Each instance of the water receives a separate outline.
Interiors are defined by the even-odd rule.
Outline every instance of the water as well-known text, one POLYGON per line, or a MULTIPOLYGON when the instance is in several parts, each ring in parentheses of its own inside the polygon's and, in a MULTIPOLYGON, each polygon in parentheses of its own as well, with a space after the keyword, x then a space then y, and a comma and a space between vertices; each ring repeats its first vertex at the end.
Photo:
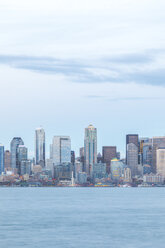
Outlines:
POLYGON ((106 247, 111 248, 118 248, 122 247, 127 248, 165 248, 165 188, 0 188, 0 248, 15 248, 19 247, 30 248, 43 248, 47 247, 68 248, 102 248, 106 247))

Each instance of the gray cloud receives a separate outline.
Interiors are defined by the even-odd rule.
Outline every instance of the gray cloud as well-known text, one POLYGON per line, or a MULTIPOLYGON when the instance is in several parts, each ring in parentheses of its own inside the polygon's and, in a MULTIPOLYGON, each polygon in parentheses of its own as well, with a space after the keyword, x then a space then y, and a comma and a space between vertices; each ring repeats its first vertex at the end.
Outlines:
POLYGON ((86 63, 79 60, 72 60, 58 59, 51 57, 17 56, 4 55, 0 55, 0 64, 5 64, 18 69, 22 69, 34 71, 40 73, 59 74, 63 75, 67 77, 71 80, 75 82, 82 83, 100 83, 104 82, 117 83, 126 83, 133 82, 142 84, 157 85, 165 86, 165 71, 161 68, 154 68, 146 70, 142 70, 145 66, 149 66, 155 63, 157 53, 165 53, 165 51, 153 50, 141 54, 127 54, 119 56, 105 57, 94 61, 90 60, 87 60, 86 63), (129 70, 125 70, 125 67, 129 68, 129 70))

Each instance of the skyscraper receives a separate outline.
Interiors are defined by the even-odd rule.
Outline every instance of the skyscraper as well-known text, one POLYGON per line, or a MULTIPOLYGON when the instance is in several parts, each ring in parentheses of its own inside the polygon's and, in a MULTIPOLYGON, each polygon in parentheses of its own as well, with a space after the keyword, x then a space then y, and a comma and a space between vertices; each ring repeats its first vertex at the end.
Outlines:
POLYGON ((159 175, 163 176, 164 180, 165 178, 165 147, 161 147, 163 148, 158 148, 156 152, 156 171, 159 175))
POLYGON ((57 165, 64 163, 71 163, 71 140, 69 136, 54 136, 53 139, 53 162, 56 166, 57 165))
POLYGON ((43 168, 45 165, 45 132, 43 128, 37 128, 35 131, 35 161, 36 165, 41 165, 43 168))
POLYGON ((13 170, 18 169, 19 165, 18 160, 18 154, 17 149, 19 145, 24 145, 24 144, 23 140, 19 137, 14 137, 10 144, 11 160, 11 166, 13 170))
POLYGON ((110 169, 111 161, 112 159, 116 158, 117 153, 116 148, 116 146, 103 146, 102 149, 103 163, 106 163, 106 170, 108 174, 110 173, 110 169))
POLYGON ((19 145, 17 149, 17 152, 18 156, 17 154, 18 166, 18 172, 20 175, 21 171, 21 163, 22 161, 26 161, 28 158, 28 149, 23 145, 19 145))
POLYGON ((127 144, 127 164, 128 166, 131 170, 131 174, 133 177, 138 174, 138 148, 135 144, 131 143, 128 143, 130 144, 127 144))
POLYGON ((5 153, 4 157, 5 155, 5 170, 11 169, 11 154, 9 150, 6 150, 5 153))
POLYGON ((126 164, 128 164, 127 155, 127 145, 132 143, 133 144, 137 146, 138 149, 139 145, 138 134, 129 134, 127 135, 126 136, 126 164))
POLYGON ((90 174, 92 175, 93 164, 97 163, 97 129, 92 125, 90 125, 86 128, 85 129, 84 146, 84 151, 85 167, 85 171, 89 176, 90 174))
POLYGON ((1 175, 3 171, 4 173, 4 147, 1 143, 0 146, 0 175, 1 175))
POLYGON ((156 172, 157 156, 156 157, 157 149, 161 147, 165 147, 165 137, 161 136, 163 137, 153 137, 152 140, 152 170, 155 174, 156 172))

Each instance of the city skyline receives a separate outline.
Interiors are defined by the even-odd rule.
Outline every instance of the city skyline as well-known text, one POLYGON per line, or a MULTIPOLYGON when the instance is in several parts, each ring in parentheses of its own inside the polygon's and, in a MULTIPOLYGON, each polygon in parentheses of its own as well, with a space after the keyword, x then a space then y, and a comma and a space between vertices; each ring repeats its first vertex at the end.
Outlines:
MULTIPOLYGON (((72 145, 71 146, 71 150, 73 150, 76 152, 76 156, 78 156, 80 151, 80 147, 84 147, 84 127, 80 136, 82 136, 82 144, 79 146, 74 143, 72 137, 68 134, 69 135, 60 134, 62 135, 57 134, 51 135, 53 134, 49 134, 50 138, 51 137, 48 141, 47 134, 47 130, 45 130, 43 126, 39 125, 41 126, 36 128, 33 131, 33 135, 32 139, 30 143, 30 148, 29 150, 29 145, 27 144, 27 140, 24 139, 21 135, 12 137, 10 141, 0 142, 0 144, 4 146, 5 150, 6 151, 11 150, 11 143, 13 139, 20 139, 22 140, 20 144, 20 145, 24 145, 25 143, 28 150, 28 155, 30 159, 36 158, 36 144, 35 146, 36 138, 36 131, 39 130, 43 130, 45 137, 44 136, 45 142, 44 146, 45 148, 45 158, 50 158, 50 152, 52 144, 52 139, 55 137, 70 137, 72 145)), ((165 139, 165 135, 161 134, 156 136, 151 134, 151 136, 143 135, 143 136, 138 133, 139 134, 127 133, 122 135, 122 147, 120 150, 120 146, 114 141, 112 145, 109 141, 106 145, 100 141, 103 136, 102 135, 99 130, 98 134, 97 132, 97 154, 101 153, 103 156, 103 148, 112 148, 116 149, 116 155, 117 157, 117 152, 121 152, 120 153, 121 158, 126 158, 126 154, 127 146, 125 145, 127 141, 127 136, 138 136, 140 140, 150 139, 154 139, 158 140, 162 138, 165 139), (99 132, 100 135, 98 135, 99 132)), ((163 139, 162 147, 163 146, 165 146, 165 143, 163 139)), ((94 126, 91 124, 89 124, 89 126, 94 126)))
MULTIPOLYGON (((83 145, 83 129, 89 122, 98 128, 98 150, 101 151, 101 144, 116 146, 124 153, 125 141, 124 137, 128 133, 137 133, 141 136, 159 136, 165 134, 164 128, 165 118, 162 113, 165 102, 165 90, 164 61, 165 54, 164 33, 165 18, 164 14, 165 2, 161 0, 155 1, 151 0, 149 4, 146 0, 142 1, 119 0, 115 1, 97 1, 84 2, 71 0, 51 1, 31 1, 25 2, 18 0, 13 2, 9 0, 1 0, 0 7, 0 20, 1 36, 0 71, 1 77, 0 90, 1 116, 1 142, 9 149, 8 144, 14 136, 22 137, 29 148, 29 155, 33 150, 34 129, 41 124, 46 132, 47 143, 51 141, 53 135, 68 135, 72 138, 73 150, 83 145)), ((46 152, 50 148, 46 147, 46 152)))

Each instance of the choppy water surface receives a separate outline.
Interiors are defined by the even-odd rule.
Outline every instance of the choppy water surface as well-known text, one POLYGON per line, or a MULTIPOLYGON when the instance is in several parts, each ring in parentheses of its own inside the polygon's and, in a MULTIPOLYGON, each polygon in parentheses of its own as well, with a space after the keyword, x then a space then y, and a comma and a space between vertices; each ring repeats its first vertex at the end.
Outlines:
POLYGON ((0 248, 16 248, 18 247, 31 248, 55 247, 60 248, 80 248, 84 247, 89 248, 118 248, 122 247, 127 248, 165 248, 165 188, 0 188, 0 248))

